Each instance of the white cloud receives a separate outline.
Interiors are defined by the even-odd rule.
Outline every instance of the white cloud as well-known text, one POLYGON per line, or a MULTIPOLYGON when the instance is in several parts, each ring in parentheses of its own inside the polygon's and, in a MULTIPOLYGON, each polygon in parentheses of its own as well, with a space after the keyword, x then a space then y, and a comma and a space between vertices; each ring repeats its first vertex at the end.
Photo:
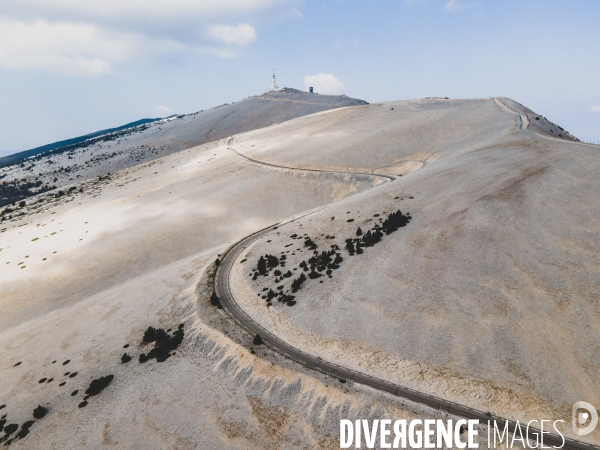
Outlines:
POLYGON ((166 106, 157 106, 154 108, 156 112, 163 113, 167 113, 171 111, 171 108, 170 108, 166 106))
POLYGON ((0 15, 0 66, 15 69, 34 69, 67 74, 103 74, 115 72, 116 62, 148 61, 163 57, 176 57, 182 54, 209 54, 223 59, 238 56, 242 48, 255 42, 258 36, 252 22, 298 15, 293 6, 303 0, 182 0, 63 0, 2 0, 2 11, 0 15))
POLYGON ((133 33, 122 33, 104 30, 96 26, 83 23, 51 23, 40 20, 29 22, 0 18, 0 66, 15 69, 43 69, 50 72, 72 75, 95 75, 113 72, 113 63, 120 61, 142 60, 162 54, 167 55, 184 50, 185 46, 177 42, 166 39, 159 40, 133 33))
POLYGON ((168 0, 64 0, 2 0, 2 8, 5 13, 14 16, 33 18, 40 17, 57 20, 75 20, 96 22, 106 20, 133 23, 150 23, 163 25, 171 23, 179 23, 183 20, 194 22, 224 18, 240 17, 275 9, 282 9, 289 10, 291 5, 298 3, 296 0, 168 0))
POLYGON ((458 0, 448 0, 448 1, 445 6, 446 11, 453 11, 457 10, 462 9, 466 6, 458 0))
POLYGON ((331 74, 318 73, 318 75, 306 76, 304 78, 304 83, 307 90, 308 90, 308 87, 314 87, 315 92, 319 93, 328 94, 332 94, 339 93, 345 90, 345 87, 339 78, 331 74))
POLYGON ((257 37, 254 27, 248 24, 239 24, 236 26, 217 25, 208 27, 207 33, 210 38, 214 40, 221 41, 227 44, 231 44, 239 46, 246 46, 254 42, 257 37))
POLYGON ((600 106, 594 106, 591 108, 591 112, 600 112, 600 106))

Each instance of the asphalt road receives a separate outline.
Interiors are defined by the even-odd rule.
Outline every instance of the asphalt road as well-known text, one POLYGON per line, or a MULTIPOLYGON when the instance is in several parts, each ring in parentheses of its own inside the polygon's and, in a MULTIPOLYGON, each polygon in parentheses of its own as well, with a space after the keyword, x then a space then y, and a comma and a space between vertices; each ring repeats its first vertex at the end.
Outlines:
MULTIPOLYGON (((397 177, 390 175, 376 174, 360 172, 344 171, 332 171, 323 169, 311 168, 299 168, 288 166, 284 166, 270 163, 262 161, 255 159, 243 154, 232 148, 227 148, 247 161, 253 162, 261 165, 290 170, 306 172, 311 172, 335 174, 352 175, 360 175, 370 177, 377 177, 386 179, 388 181, 394 181, 397 177)), ((230 138, 227 145, 231 142, 230 138)))
MULTIPOLYGON (((258 334, 266 345, 279 353, 304 366, 321 372, 336 378, 365 385, 384 392, 410 400, 417 403, 423 404, 435 409, 468 419, 478 419, 483 424, 495 419, 501 431, 504 427, 506 419, 481 411, 458 404, 358 372, 324 360, 318 356, 307 353, 280 339, 254 321, 238 304, 232 294, 230 287, 230 276, 233 266, 244 249, 271 231, 293 221, 290 219, 258 231, 248 236, 232 247, 222 259, 216 273, 214 287, 224 309, 234 320, 253 336, 258 334)), ((563 449, 595 449, 600 450, 600 448, 586 443, 565 438, 563 449)), ((560 447, 563 443, 563 438, 557 435, 548 434, 545 430, 544 435, 544 445, 560 447)), ((296 216, 294 220, 313 213, 323 208, 318 209, 296 216)), ((508 420, 511 433, 515 429, 516 423, 508 420)), ((520 424, 524 435, 527 424, 520 424)), ((552 429, 551 423, 547 423, 546 429, 552 429)), ((540 431, 530 428, 531 433, 540 431)), ((569 422, 563 426, 572 426, 569 422)))

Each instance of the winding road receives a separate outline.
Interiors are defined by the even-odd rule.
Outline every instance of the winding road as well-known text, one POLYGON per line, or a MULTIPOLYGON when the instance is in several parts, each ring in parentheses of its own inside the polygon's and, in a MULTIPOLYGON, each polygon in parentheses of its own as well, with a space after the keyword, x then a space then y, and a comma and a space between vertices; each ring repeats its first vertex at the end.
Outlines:
MULTIPOLYGON (((281 227, 288 223, 326 208, 323 206, 288 219, 258 231, 246 237, 233 246, 223 257, 215 275, 214 288, 226 313, 252 336, 259 335, 267 346, 286 357, 306 367, 342 380, 358 383, 418 403, 426 405, 437 410, 468 419, 477 419, 483 424, 495 420, 499 430, 503 430, 506 421, 511 433, 515 430, 517 423, 491 414, 445 400, 440 398, 361 373, 322 359, 318 356, 307 353, 282 340, 253 320, 236 302, 230 287, 231 271, 241 253, 255 242, 273 230, 281 227)), ((593 449, 600 450, 600 447, 574 440, 549 433, 544 431, 544 444, 566 449, 593 449)), ((252 159, 233 150, 238 155, 255 163, 268 165, 290 170, 301 170, 316 171, 313 169, 300 169, 275 165, 252 159)), ((391 180, 395 179, 389 176, 374 174, 315 170, 321 172, 376 176, 391 180)), ((541 432, 530 427, 530 433, 541 432)), ((527 424, 520 424, 523 432, 527 424)), ((551 421, 545 429, 551 428, 551 421)), ((569 422, 564 426, 571 426, 569 422)))

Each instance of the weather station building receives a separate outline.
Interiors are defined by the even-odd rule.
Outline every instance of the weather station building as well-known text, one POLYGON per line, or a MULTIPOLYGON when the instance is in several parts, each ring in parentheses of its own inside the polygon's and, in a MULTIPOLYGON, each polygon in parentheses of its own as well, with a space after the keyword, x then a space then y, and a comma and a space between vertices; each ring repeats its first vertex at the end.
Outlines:
MULTIPOLYGON (((273 71, 270 89, 269 89, 264 93, 275 91, 284 91, 284 93, 288 93, 289 89, 286 87, 280 88, 277 84, 276 77, 274 69, 273 71)), ((309 93, 313 95, 314 91, 313 86, 309 87, 309 93)), ((294 89, 291 90, 296 93, 300 93, 301 92, 294 89)))

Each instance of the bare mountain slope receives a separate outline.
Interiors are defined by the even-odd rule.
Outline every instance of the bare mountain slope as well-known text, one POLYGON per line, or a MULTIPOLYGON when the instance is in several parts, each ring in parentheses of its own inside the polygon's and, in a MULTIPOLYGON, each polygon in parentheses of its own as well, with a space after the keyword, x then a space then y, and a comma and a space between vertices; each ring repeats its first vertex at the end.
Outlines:
MULTIPOLYGON (((542 137, 519 129, 519 117, 492 100, 424 100, 359 106, 318 113, 192 148, 73 185, 64 195, 40 194, 6 216, 0 227, 0 404, 10 423, 26 424, 37 404, 48 407, 48 415, 34 423, 27 438, 14 441, 10 448, 207 448, 296 448, 300 441, 310 448, 339 448, 339 418, 447 418, 443 413, 304 369, 256 344, 211 303, 211 281, 216 259, 236 240, 292 215, 297 220, 274 230, 246 249, 229 281, 237 300, 252 318, 304 351, 409 387, 513 419, 563 418, 570 425, 570 408, 576 399, 598 404, 600 334, 597 289, 600 278, 598 254, 600 153, 594 146, 542 137), (141 337, 149 325, 173 332, 184 323, 185 339, 167 360, 139 361, 153 347, 141 337), (351 256, 346 239, 361 239, 398 208, 411 217, 408 224, 360 251, 353 240, 351 256), (305 271, 300 263, 314 257, 311 241, 319 251, 334 249, 344 259, 317 271, 292 293, 291 284, 305 271), (264 276, 253 276, 260 257, 269 254, 286 263, 264 276), (109 375, 115 377, 102 393, 83 399, 90 380, 109 375), (295 296, 295 304, 276 302, 267 307, 269 289, 295 296), (357 172, 380 172, 395 181, 361 174, 357 172), (125 351, 133 360, 121 362, 125 351)), ((600 430, 584 438, 597 443, 600 430)))
POLYGON ((543 116, 535 112, 521 104, 509 98, 503 97, 496 99, 498 103, 505 106, 512 111, 518 114, 522 117, 522 122, 519 126, 523 129, 528 130, 545 135, 549 137, 571 141, 579 142, 579 139, 567 132, 560 126, 550 121, 543 116))
POLYGON ((292 167, 343 167, 403 174, 400 179, 359 194, 266 235, 239 257, 248 261, 239 265, 232 284, 235 297, 248 314, 283 340, 325 360, 482 410, 521 420, 554 417, 570 422, 572 404, 582 398, 599 404, 600 311, 596 292, 600 281, 600 261, 596 248, 600 241, 600 184, 597 174, 600 169, 600 151, 592 146, 542 137, 519 129, 519 117, 504 110, 491 99, 395 102, 340 111, 318 120, 311 116, 232 139, 229 147, 254 159, 292 167), (396 209, 413 216, 409 224, 370 247, 364 235, 396 209), (289 279, 270 271, 268 276, 253 276, 261 255, 287 256, 281 274, 291 270, 289 279), (343 260, 319 265, 334 244, 343 260), (278 292, 294 296, 292 307, 278 301, 278 292), (305 273, 301 288, 293 293, 292 283, 305 273), (354 240, 349 251, 347 239, 362 240, 360 255, 354 240))
POLYGON ((56 149, 27 159, 0 169, 0 206, 20 201, 41 190, 47 190, 54 186, 60 187, 154 160, 160 157, 236 134, 264 127, 314 113, 347 106, 364 105, 364 101, 342 96, 319 95, 288 88, 250 97, 238 102, 222 105, 208 110, 186 115, 181 115, 101 136, 73 145, 56 149))

